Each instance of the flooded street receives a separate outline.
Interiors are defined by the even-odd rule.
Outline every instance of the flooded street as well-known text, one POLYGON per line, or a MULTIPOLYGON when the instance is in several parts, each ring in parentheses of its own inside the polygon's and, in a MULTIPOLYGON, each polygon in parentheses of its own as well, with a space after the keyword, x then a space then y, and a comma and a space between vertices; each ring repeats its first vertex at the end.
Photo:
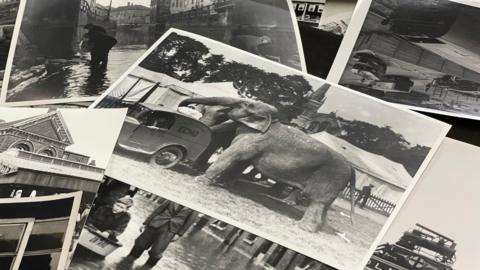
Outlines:
MULTIPOLYGON (((214 234, 208 226, 199 231, 192 231, 188 232, 181 238, 175 242, 171 243, 161 259, 154 269, 183 269, 188 270, 193 269, 197 270, 217 269, 234 270, 247 269, 251 270, 264 269, 250 262, 247 254, 235 248, 228 249, 222 245, 222 240, 214 234)), ((123 234, 118 237, 123 246, 112 253, 103 259, 95 256, 85 249, 79 249, 78 248, 69 270, 84 270, 91 269, 126 270, 135 269, 142 265, 148 259, 148 253, 144 252, 142 256, 137 260, 136 265, 132 268, 120 267, 118 264, 129 252, 132 247, 136 237, 140 234, 139 229, 146 218, 153 211, 157 205, 141 195, 134 196, 134 205, 129 211, 132 215, 131 221, 123 234)))
POLYGON ((146 45, 133 45, 129 46, 115 47, 109 53, 108 67, 106 71, 94 70, 92 71, 89 64, 90 58, 89 53, 84 53, 77 57, 70 59, 65 59, 51 60, 49 64, 35 66, 27 70, 14 70, 10 79, 9 89, 7 93, 7 99, 9 102, 80 97, 85 97, 96 96, 100 94, 104 91, 128 69, 147 49, 146 45))

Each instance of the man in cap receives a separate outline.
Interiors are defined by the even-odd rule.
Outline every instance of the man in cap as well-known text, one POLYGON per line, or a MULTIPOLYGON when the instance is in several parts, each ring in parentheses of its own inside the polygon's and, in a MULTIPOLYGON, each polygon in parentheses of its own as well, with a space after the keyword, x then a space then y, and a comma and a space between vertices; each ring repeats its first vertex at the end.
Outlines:
POLYGON ((129 215, 128 210, 133 204, 133 200, 128 196, 126 196, 121 198, 111 206, 107 205, 97 208, 90 216, 87 223, 102 232, 102 235, 109 238, 113 240, 124 231, 128 224, 131 218, 130 213, 129 215))

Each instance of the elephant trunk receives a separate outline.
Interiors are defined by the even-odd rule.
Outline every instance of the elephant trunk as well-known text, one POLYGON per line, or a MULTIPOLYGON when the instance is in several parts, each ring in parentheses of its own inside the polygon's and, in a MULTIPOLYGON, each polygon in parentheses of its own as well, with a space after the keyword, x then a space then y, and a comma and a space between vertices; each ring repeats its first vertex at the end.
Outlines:
POLYGON ((181 105, 196 104, 200 104, 213 106, 216 105, 229 106, 233 106, 242 102, 245 100, 240 98, 224 97, 197 97, 193 98, 188 98, 182 101, 181 105))

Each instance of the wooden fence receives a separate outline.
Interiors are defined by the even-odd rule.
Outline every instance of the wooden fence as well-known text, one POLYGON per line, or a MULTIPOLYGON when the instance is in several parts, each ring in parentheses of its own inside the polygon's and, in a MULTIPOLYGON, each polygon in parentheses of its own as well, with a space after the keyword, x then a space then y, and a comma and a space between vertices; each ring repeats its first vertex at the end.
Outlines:
MULTIPOLYGON (((374 195, 371 195, 368 199, 365 205, 365 208, 368 209, 372 210, 388 217, 393 211, 396 205, 396 204, 386 200, 374 195)), ((350 187, 348 187, 344 189, 344 190, 340 195, 343 199, 350 200, 350 187)), ((354 199, 356 202, 360 195, 361 191, 355 188, 354 193, 354 199)), ((361 202, 360 200, 358 204, 362 203, 361 202)))

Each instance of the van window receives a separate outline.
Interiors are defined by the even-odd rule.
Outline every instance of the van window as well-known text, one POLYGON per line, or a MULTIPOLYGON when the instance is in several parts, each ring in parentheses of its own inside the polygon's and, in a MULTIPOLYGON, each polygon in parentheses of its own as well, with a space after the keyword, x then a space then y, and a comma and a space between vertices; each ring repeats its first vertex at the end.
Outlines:
POLYGON ((173 125, 175 120, 175 116, 173 114, 165 112, 159 111, 145 111, 140 115, 139 115, 137 119, 142 125, 149 126, 153 126, 164 129, 170 129, 173 125))

